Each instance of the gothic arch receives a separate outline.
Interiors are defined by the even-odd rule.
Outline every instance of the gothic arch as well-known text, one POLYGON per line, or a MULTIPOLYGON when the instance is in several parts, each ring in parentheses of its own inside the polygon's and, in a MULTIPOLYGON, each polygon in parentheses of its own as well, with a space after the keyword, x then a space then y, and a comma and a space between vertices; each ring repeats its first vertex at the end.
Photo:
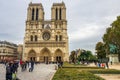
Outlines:
POLYGON ((63 61, 64 54, 63 54, 62 50, 58 49, 57 49, 54 54, 54 61, 58 62, 59 61, 63 61))
POLYGON ((50 56, 50 50, 47 48, 43 48, 40 53, 40 56, 50 56))
POLYGON ((43 62, 47 63, 51 61, 51 53, 49 49, 47 48, 43 48, 40 53, 40 61, 43 62))
POLYGON ((29 51, 28 56, 28 60, 34 60, 35 62, 36 58, 36 53, 33 49, 29 51))
POLYGON ((35 10, 33 7, 32 12, 32 20, 34 20, 34 16, 35 10))

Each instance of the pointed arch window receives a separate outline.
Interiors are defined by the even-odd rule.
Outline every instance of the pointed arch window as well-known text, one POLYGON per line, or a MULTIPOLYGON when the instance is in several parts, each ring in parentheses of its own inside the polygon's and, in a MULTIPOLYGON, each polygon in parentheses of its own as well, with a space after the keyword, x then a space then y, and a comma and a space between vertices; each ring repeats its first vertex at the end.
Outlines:
POLYGON ((62 18, 62 9, 60 8, 59 15, 60 21, 62 18))
POLYGON ((33 41, 33 35, 30 36, 30 41, 33 41))
POLYGON ((56 7, 56 20, 58 20, 58 9, 56 7))
POLYGON ((44 29, 44 24, 42 24, 42 29, 44 29))
POLYGON ((38 39, 37 35, 35 35, 35 41, 39 40, 38 39))
POLYGON ((56 35, 56 41, 58 41, 58 35, 56 35))
POLYGON ((59 36, 59 41, 62 41, 62 35, 59 36))
POLYGON ((33 7, 32 12, 32 20, 34 20, 34 11, 35 11, 33 7))
POLYGON ((36 20, 38 20, 38 19, 39 15, 38 17, 39 11, 38 7, 36 10, 36 20))

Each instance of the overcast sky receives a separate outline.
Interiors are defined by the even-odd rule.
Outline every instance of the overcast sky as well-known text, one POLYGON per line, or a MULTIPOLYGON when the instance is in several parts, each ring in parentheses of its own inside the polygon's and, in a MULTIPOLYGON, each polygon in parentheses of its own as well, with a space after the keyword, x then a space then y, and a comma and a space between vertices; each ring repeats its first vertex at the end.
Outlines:
MULTIPOLYGON (((106 28, 110 26, 111 23, 115 20, 116 20, 116 17, 120 15, 120 0, 33 0, 31 1, 37 3, 42 3, 45 13, 45 19, 47 19, 47 20, 51 18, 51 8, 52 4, 57 2, 61 2, 63 1, 65 3, 67 10, 68 31, 69 39, 69 47, 70 51, 80 48, 88 50, 91 50, 93 53, 95 50, 95 46, 97 42, 102 41, 102 37, 105 32, 106 28)), ((15 43, 19 44, 23 43, 23 41, 25 30, 25 23, 27 16, 27 7, 31 0, 0 0, 0 40, 6 40, 15 43)))

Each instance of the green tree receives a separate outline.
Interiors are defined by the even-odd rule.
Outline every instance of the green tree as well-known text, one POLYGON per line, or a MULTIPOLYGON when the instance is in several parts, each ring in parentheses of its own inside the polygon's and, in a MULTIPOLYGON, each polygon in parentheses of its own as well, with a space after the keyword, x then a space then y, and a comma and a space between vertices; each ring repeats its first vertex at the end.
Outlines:
POLYGON ((96 58, 92 53, 91 51, 87 50, 83 50, 79 56, 78 57, 79 62, 80 61, 84 61, 82 60, 87 61, 92 61, 96 60, 96 58))
POLYGON ((74 50, 73 50, 70 55, 70 59, 72 63, 73 62, 75 65, 76 59, 76 54, 74 50))
MULTIPOLYGON (((113 22, 110 27, 106 29, 106 32, 103 36, 103 42, 107 45, 104 47, 108 50, 105 51, 109 54, 110 53, 110 49, 109 44, 112 44, 116 46, 117 47, 117 51, 115 52, 117 55, 118 53, 120 57, 120 54, 119 54, 120 52, 120 15, 119 17, 118 15, 117 20, 113 21, 113 22)), ((119 59, 120 59, 120 58, 119 58, 119 59)))
POLYGON ((100 42, 99 41, 96 45, 96 50, 97 58, 100 59, 106 58, 105 48, 104 45, 105 47, 104 43, 100 42))
POLYGON ((92 52, 88 50, 86 52, 87 56, 87 60, 90 61, 92 61, 96 60, 96 56, 92 54, 92 52))

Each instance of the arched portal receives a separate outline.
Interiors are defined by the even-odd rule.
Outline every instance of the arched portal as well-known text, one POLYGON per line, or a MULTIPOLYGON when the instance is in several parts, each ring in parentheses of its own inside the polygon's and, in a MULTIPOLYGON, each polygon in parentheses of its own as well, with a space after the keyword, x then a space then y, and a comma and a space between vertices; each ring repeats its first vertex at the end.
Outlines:
POLYGON ((51 62, 51 57, 50 52, 48 48, 43 48, 40 53, 40 62, 44 62, 45 63, 51 62))
POLYGON ((28 60, 31 60, 36 61, 36 52, 34 50, 30 50, 28 54, 28 60))
POLYGON ((63 61, 63 56, 64 58, 63 52, 59 49, 58 48, 55 52, 54 59, 55 62, 63 61))

